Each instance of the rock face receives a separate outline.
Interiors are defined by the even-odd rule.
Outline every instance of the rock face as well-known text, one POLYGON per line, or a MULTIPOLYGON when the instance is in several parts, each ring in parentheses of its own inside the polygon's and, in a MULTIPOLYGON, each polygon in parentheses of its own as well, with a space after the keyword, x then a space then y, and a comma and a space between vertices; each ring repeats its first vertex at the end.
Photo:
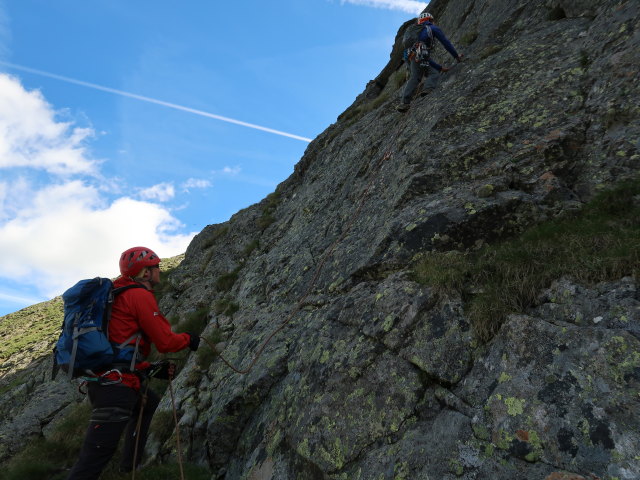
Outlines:
MULTIPOLYGON (((640 157, 639 6, 636 1, 433 0, 427 9, 467 59, 444 76, 436 92, 414 100, 408 113, 395 112, 404 76, 395 44, 389 64, 337 121, 309 145, 293 174, 262 202, 236 214, 226 223, 207 227, 192 241, 180 266, 169 276, 170 288, 161 305, 167 315, 181 318, 200 308, 209 309, 209 330, 220 328, 226 340, 225 359, 250 373, 236 374, 217 358, 205 369, 190 361, 176 381, 178 412, 187 459, 208 466, 218 479, 350 479, 640 479, 640 293, 632 276, 590 287, 559 278, 525 314, 510 315, 490 344, 478 346, 461 299, 416 283, 410 274, 412 259, 421 252, 471 248, 519 234, 525 227, 579 208, 601 188, 637 175, 640 157)), ((172 454, 173 444, 156 438, 150 441, 148 453, 161 460, 172 454)), ((447 65, 451 58, 440 48, 435 59, 447 65)), ((168 398, 160 409, 171 409, 168 398)))
POLYGON ((451 70, 435 93, 414 101, 407 115, 392 109, 400 93, 396 45, 389 65, 334 125, 312 142, 292 176, 261 204, 236 214, 227 224, 208 227, 193 242, 172 281, 176 294, 162 306, 177 315, 197 306, 212 306, 226 295, 241 307, 232 317, 212 314, 212 324, 225 330, 228 346, 224 354, 233 364, 248 366, 265 340, 281 325, 248 375, 237 375, 216 360, 183 399, 194 411, 185 427, 191 439, 190 456, 212 467, 219 478, 444 479, 531 479, 573 474, 585 478, 639 478, 640 466, 635 453, 639 445, 639 298, 633 278, 589 288, 560 279, 528 315, 512 315, 483 353, 475 354, 472 331, 459 298, 445 298, 412 281, 406 270, 412 257, 426 250, 462 249, 516 234, 526 226, 576 208, 602 186, 637 173, 638 157, 638 3, 628 2, 476 2, 438 1, 428 7, 452 39, 469 59, 451 70), (215 279, 234 271, 238 279, 227 293, 215 288, 215 279))

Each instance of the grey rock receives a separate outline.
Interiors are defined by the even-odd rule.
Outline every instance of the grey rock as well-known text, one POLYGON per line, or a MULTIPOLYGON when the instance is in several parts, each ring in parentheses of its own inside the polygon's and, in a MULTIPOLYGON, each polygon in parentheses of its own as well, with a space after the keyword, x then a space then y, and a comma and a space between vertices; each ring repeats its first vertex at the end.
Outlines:
MULTIPOLYGON (((431 251, 473 250, 484 244, 518 236, 526 227, 582 208, 599 190, 638 175, 640 69, 637 2, 579 0, 499 1, 433 0, 428 8, 467 59, 443 76, 439 88, 426 98, 416 98, 405 115, 394 111, 405 73, 398 68, 400 28, 388 64, 333 124, 311 143, 291 176, 263 201, 237 213, 226 223, 208 226, 193 239, 180 266, 172 274, 161 306, 166 313, 181 318, 198 308, 209 308, 209 328, 218 327, 224 336, 224 358, 249 374, 233 373, 219 358, 203 369, 190 360, 174 384, 186 459, 209 467, 215 479, 316 479, 345 480, 484 479, 640 478, 637 452, 640 446, 640 318, 637 279, 629 277, 589 286, 562 277, 539 294, 537 303, 524 313, 511 315, 488 345, 478 345, 461 299, 415 282, 410 271, 415 256, 431 251)), ((11 414, 1 418, 0 453, 7 457, 7 432, 15 431, 14 419, 24 419, 29 394, 44 381, 38 376, 11 392, 11 414)), ((157 461, 175 456, 175 434, 169 439, 152 436, 147 453, 157 461)), ((447 53, 437 49, 435 58, 448 65, 447 53)), ((169 399, 164 399, 158 413, 172 411, 169 399)))

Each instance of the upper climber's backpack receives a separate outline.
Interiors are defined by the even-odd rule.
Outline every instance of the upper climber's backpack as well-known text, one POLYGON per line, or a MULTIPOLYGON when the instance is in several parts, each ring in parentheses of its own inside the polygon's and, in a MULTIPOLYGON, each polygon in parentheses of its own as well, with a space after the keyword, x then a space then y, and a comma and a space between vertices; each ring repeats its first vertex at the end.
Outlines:
POLYGON ((108 325, 111 315, 111 309, 115 295, 130 288, 143 287, 137 284, 129 285, 114 289, 112 281, 107 278, 96 277, 92 279, 82 280, 66 291, 62 296, 64 304, 64 318, 60 335, 54 350, 54 378, 59 366, 71 378, 84 375, 102 367, 108 367, 116 361, 122 351, 132 339, 138 337, 135 347, 136 351, 139 342, 140 334, 135 335, 119 345, 113 345, 108 338, 108 325))
POLYGON ((419 24, 415 23, 406 28, 404 33, 402 42, 404 49, 409 49, 413 47, 417 43, 421 41, 420 37, 424 29, 428 30, 427 31, 427 42, 422 41, 426 46, 429 51, 433 46, 433 34, 430 26, 423 24, 419 24))

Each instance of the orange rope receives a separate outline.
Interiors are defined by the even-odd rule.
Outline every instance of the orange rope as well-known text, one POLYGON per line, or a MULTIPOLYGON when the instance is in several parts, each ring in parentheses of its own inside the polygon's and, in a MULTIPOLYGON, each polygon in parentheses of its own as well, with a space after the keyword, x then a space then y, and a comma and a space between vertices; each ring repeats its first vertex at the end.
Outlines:
POLYGON ((177 452, 180 475, 181 480, 184 480, 184 475, 182 457, 182 451, 180 437, 180 432, 178 423, 174 392, 173 388, 172 379, 172 375, 169 375, 169 387, 172 405, 173 415, 176 431, 176 438, 177 452))
POLYGON ((147 381, 144 393, 140 396, 140 403, 141 401, 135 432, 135 442, 133 459, 132 472, 132 480, 135 480, 135 478, 137 467, 137 460, 139 445, 141 425, 143 414, 144 409, 146 405, 147 399, 147 394, 149 386, 149 381, 147 381))

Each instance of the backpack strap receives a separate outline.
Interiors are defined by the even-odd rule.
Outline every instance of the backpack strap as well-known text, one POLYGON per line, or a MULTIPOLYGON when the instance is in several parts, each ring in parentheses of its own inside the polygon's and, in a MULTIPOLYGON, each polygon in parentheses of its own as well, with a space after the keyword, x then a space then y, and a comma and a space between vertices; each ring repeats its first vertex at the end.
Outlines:
MULTIPOLYGON (((112 344, 116 349, 121 350, 133 349, 133 353, 129 368, 133 372, 139 352, 139 346, 142 336, 142 332, 137 332, 118 345, 112 344), (135 346, 128 345, 134 339, 136 339, 135 346)), ((133 288, 145 288, 144 286, 136 283, 116 288, 112 290, 112 297, 107 308, 109 310, 107 318, 110 318, 112 305, 116 295, 133 288)))
MULTIPOLYGON (((73 344, 69 362, 68 377, 71 380, 73 377, 74 373, 76 373, 72 367, 74 365, 78 347, 78 343, 77 339, 82 335, 88 332, 99 330, 99 327, 94 327, 78 328, 76 324, 74 327, 72 339, 73 339, 73 344)), ((80 317, 80 313, 76 313, 76 317, 80 317)))
POLYGON ((78 342, 76 340, 79 334, 79 330, 77 326, 77 319, 80 315, 78 312, 74 321, 73 344, 71 353, 70 358, 68 372, 68 380, 72 380, 74 371, 73 366, 75 364, 75 360, 77 352, 78 342))
POLYGON ((135 364, 138 356, 139 350, 139 346, 142 336, 141 332, 137 332, 125 340, 125 341, 118 345, 114 345, 118 350, 133 349, 133 353, 130 365, 129 364, 130 371, 134 371, 135 364), (136 339, 135 346, 129 345, 129 343, 134 339, 136 339))

